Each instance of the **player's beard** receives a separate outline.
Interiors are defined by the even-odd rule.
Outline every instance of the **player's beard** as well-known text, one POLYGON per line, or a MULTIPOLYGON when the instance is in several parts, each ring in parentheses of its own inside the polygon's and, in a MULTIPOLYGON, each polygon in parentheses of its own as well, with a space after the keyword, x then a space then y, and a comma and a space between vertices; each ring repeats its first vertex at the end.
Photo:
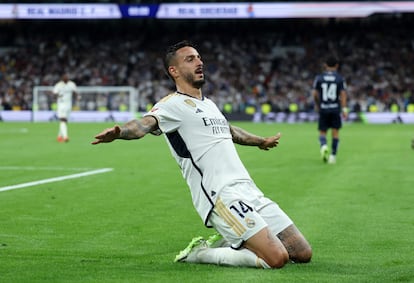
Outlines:
POLYGON ((193 81, 193 84, 192 84, 194 88, 200 89, 204 84, 205 82, 204 78, 196 81, 193 81))
POLYGON ((196 80, 195 79, 193 74, 188 74, 184 77, 186 81, 194 87, 194 88, 199 89, 204 85, 205 81, 204 76, 202 79, 196 80))

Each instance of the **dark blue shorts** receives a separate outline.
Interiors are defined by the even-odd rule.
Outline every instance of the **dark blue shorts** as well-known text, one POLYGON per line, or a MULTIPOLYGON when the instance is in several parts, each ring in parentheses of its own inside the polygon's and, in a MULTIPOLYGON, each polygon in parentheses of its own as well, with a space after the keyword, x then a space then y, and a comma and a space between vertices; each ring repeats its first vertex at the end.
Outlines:
POLYGON ((323 131, 325 131, 331 128, 336 129, 340 129, 342 126, 341 114, 337 112, 320 112, 319 115, 318 130, 323 131))

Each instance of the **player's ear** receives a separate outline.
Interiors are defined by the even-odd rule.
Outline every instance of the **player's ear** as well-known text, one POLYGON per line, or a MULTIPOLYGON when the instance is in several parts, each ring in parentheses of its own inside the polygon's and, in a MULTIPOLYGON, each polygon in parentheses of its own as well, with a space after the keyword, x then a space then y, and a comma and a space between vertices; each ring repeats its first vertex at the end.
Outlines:
POLYGON ((177 75, 177 70, 175 66, 169 66, 168 71, 171 77, 172 76, 174 79, 177 75))

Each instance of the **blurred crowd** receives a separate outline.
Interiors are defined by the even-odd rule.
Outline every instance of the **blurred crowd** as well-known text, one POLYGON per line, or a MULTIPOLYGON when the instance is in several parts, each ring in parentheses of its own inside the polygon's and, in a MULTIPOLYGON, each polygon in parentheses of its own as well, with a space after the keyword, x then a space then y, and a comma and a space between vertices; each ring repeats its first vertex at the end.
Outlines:
MULTIPOLYGON (((339 71, 346 79, 349 97, 348 106, 353 112, 368 111, 414 111, 410 105, 414 104, 414 35, 411 31, 412 19, 400 15, 389 18, 381 17, 368 20, 305 20, 201 22, 140 22, 117 23, 111 22, 55 23, 47 22, 34 24, 29 22, 0 24, 0 110, 27 110, 32 108, 32 92, 35 85, 53 86, 65 71, 78 86, 132 86, 137 88, 140 94, 139 111, 145 111, 147 107, 173 90, 173 85, 163 71, 162 56, 167 46, 181 39, 189 39, 197 45, 204 62, 207 82, 203 90, 203 94, 213 99, 225 112, 244 112, 248 107, 258 109, 264 104, 269 105, 273 112, 287 112, 292 111, 313 112, 313 102, 310 93, 314 77, 322 70, 323 59, 330 54, 337 55, 341 63, 339 71)), ((102 103, 114 111, 120 105, 111 105, 111 100, 104 93, 82 101, 81 109, 96 110, 102 103)), ((46 99, 47 107, 51 107, 52 100, 46 99)))

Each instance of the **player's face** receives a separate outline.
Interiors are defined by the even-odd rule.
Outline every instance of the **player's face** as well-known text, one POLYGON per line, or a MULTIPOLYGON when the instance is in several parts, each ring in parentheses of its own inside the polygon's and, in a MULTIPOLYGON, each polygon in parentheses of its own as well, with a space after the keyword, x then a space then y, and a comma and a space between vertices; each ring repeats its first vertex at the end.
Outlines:
POLYGON ((203 63, 200 56, 197 51, 197 50, 191 47, 184 47, 176 51, 177 65, 177 71, 180 77, 186 82, 196 88, 201 88, 205 82, 203 70, 203 63))

